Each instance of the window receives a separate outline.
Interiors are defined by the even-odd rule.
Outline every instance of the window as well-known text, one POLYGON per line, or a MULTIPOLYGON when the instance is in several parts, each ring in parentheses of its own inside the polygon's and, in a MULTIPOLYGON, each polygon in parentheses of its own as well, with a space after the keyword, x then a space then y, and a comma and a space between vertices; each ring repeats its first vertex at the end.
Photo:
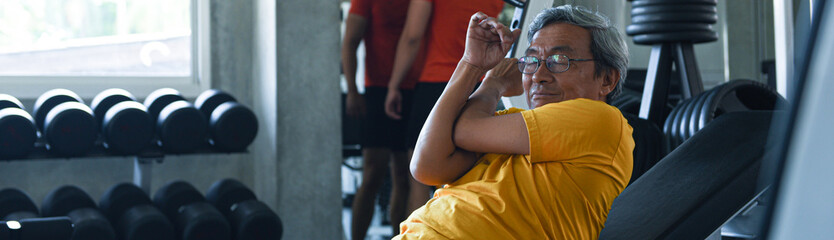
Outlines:
POLYGON ((75 91, 84 97, 91 97, 103 89, 115 87, 124 88, 138 96, 144 95, 157 88, 164 87, 175 87, 187 95, 195 95, 207 86, 208 72, 208 26, 208 0, 2 0, 0 4, 0 82, 3 92, 26 98, 32 98, 52 88, 67 88, 75 91))

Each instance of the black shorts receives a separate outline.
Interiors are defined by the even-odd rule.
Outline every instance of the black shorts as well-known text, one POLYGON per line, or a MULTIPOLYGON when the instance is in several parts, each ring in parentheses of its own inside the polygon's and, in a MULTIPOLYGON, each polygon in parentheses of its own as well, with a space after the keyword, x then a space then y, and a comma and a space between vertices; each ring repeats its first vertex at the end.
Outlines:
POLYGON ((367 113, 365 117, 362 121, 363 134, 362 135, 362 144, 363 148, 387 148, 393 151, 405 151, 407 148, 405 144, 405 137, 407 126, 407 122, 410 110, 413 92, 412 90, 401 90, 403 98, 402 120, 395 120, 389 117, 385 114, 384 107, 387 91, 387 87, 366 87, 364 95, 367 113))
MULTIPOLYGON (((420 132, 432 109, 443 92, 447 84, 448 83, 433 83, 419 82, 414 90, 413 103, 411 110, 410 117, 408 121, 408 127, 406 135, 406 144, 410 149, 414 149, 420 132)), ((503 109, 503 105, 500 100, 498 104, 498 109, 503 109)), ((479 81, 473 89, 473 91, 481 85, 479 81)))
POLYGON ((431 83, 419 82, 414 91, 413 104, 411 107, 411 111, 408 123, 408 128, 405 142, 409 149, 415 149, 416 142, 420 132, 430 112, 448 83, 431 83))

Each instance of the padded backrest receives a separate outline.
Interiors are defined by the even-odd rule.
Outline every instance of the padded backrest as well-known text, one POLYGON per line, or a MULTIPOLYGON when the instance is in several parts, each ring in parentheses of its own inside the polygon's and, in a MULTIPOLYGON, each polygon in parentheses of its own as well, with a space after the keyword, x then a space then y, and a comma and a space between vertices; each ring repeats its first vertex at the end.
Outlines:
POLYGON ((599 239, 704 239, 717 229, 755 195, 756 179, 763 154, 773 111, 744 111, 724 114, 708 125, 664 158, 623 191, 613 203, 604 228, 601 232, 599 239))
POLYGON ((663 133, 658 126, 648 120, 642 119, 637 116, 627 113, 623 113, 624 116, 633 129, 632 137, 633 137, 635 144, 635 148, 633 152, 633 171, 629 183, 633 183, 637 179, 656 164, 663 156, 664 149, 663 145, 663 133))

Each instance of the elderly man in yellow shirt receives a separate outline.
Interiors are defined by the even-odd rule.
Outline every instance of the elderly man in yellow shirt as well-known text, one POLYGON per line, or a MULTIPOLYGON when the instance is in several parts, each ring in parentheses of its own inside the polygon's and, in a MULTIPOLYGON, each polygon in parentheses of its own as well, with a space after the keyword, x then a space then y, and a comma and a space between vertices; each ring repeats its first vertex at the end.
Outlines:
POLYGON ((628 53, 622 36, 606 17, 583 8, 566 5, 545 10, 536 17, 528 34, 531 45, 518 60, 503 58, 520 34, 519 30, 511 31, 495 19, 481 13, 474 14, 469 23, 465 51, 448 85, 434 107, 420 134, 410 168, 415 179, 427 185, 442 186, 426 204, 414 212, 400 227, 401 232, 395 239, 596 239, 603 226, 613 200, 622 192, 631 177, 633 148, 632 129, 619 110, 605 103, 620 91, 626 71, 628 53), (501 96, 511 96, 525 94, 531 110, 510 109, 493 113, 501 96), (473 94, 469 94, 483 75, 485 80, 473 94))

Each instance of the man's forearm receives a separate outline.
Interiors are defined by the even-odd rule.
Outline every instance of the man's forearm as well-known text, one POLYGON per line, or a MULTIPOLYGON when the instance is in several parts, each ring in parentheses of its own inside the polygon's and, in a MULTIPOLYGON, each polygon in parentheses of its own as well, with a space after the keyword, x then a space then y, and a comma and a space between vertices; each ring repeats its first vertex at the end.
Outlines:
POLYGON ((476 84, 478 80, 486 71, 464 62, 460 62, 444 91, 433 108, 419 136, 411 166, 415 179, 428 184, 437 185, 453 181, 470 169, 476 160, 473 154, 457 148, 454 143, 453 138, 455 121, 461 114, 463 108, 469 98, 469 94, 476 84))
POLYGON ((350 49, 346 49, 345 50, 343 46, 342 55, 342 68, 345 77, 347 89, 349 93, 358 93, 357 84, 355 80, 357 64, 356 55, 356 48, 350 49))
POLYGON ((403 82, 419 52, 421 38, 411 39, 407 39, 403 38, 398 42, 397 51, 394 62, 391 76, 388 87, 397 89, 403 82))

